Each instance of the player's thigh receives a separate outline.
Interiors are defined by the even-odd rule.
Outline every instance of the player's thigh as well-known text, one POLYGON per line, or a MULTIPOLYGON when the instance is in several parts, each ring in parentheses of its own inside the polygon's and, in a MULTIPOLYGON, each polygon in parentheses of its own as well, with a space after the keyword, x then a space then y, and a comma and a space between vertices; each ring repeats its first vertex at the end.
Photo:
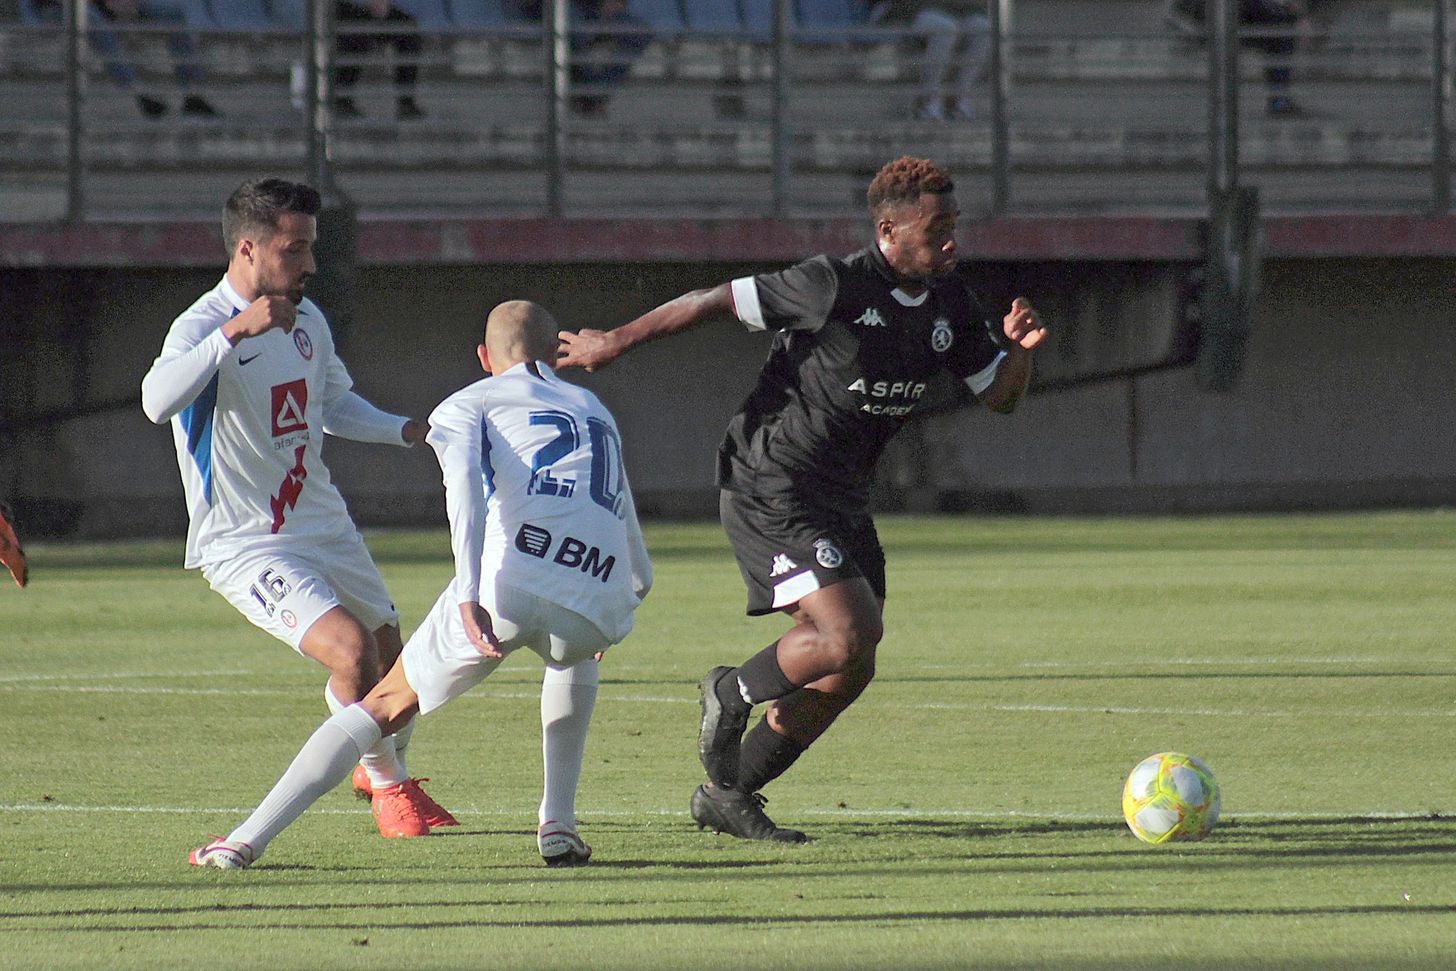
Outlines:
POLYGON ((361 537, 354 532, 348 536, 317 545, 309 551, 308 558, 317 564, 321 575, 334 591, 340 603, 370 632, 386 626, 399 626, 399 615, 380 573, 361 537))
POLYGON ((341 605, 340 599, 317 565, 306 558, 282 549, 237 554, 224 563, 205 565, 201 571, 212 587, 252 623, 300 651, 304 636, 320 618, 341 605))
POLYGON ((748 613, 755 616, 793 608, 803 597, 831 585, 863 577, 876 597, 885 596, 884 556, 871 519, 867 514, 851 514, 781 499, 751 497, 726 491, 720 497, 720 516, 748 591, 748 613))
MULTIPOLYGON (((408 683, 418 696, 420 713, 428 714, 487 678, 499 665, 502 659, 489 658, 481 654, 467 635, 452 584, 445 590, 405 644, 401 654, 401 662, 408 683)), ((515 621, 499 614, 493 596, 482 590, 482 605, 491 613, 495 635, 506 655, 522 646, 534 646, 535 631, 524 631, 515 621)))

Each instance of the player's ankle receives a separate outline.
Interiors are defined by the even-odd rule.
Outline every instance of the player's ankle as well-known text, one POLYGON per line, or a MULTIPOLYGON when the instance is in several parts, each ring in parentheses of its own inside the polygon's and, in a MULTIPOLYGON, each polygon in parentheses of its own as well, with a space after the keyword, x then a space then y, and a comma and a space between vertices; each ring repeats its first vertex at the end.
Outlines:
POLYGON ((738 671, 735 669, 719 679, 714 690, 719 701, 725 711, 737 713, 752 707, 750 703, 744 698, 738 677, 738 671))

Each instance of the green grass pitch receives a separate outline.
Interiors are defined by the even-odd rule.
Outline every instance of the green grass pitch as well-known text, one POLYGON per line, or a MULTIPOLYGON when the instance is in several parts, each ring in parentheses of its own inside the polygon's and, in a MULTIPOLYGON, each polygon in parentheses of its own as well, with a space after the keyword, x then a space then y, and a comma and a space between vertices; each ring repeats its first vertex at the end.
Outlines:
MULTIPOLYGON (((649 526, 658 580, 634 634, 608 655, 579 801, 582 830, 598 854, 583 870, 546 871, 532 838, 539 790, 538 661, 527 655, 418 727, 410 767, 464 825, 420 840, 383 841, 345 786, 327 795, 246 872, 201 871, 186 865, 187 850, 236 824, 267 790, 324 714, 321 671, 247 624, 181 564, 177 542, 34 547, 31 588, 0 587, 0 701, 7 715, 0 769, 0 968, 49 968, 733 968, 1446 968, 1456 959, 1456 517, 1447 512, 1172 519, 885 518, 880 525, 890 564, 890 598, 877 682, 786 778, 768 787, 770 814, 817 837, 804 848, 750 844, 696 831, 685 807, 702 774, 695 755, 696 682, 713 663, 737 663, 779 635, 784 621, 743 617, 741 581, 716 524, 649 526), (1153 848, 1134 841, 1119 816, 1120 785, 1138 759, 1165 748, 1193 752, 1211 764, 1223 788, 1224 819, 1205 842, 1153 848)), ((369 537, 409 631, 451 575, 445 529, 369 537)))

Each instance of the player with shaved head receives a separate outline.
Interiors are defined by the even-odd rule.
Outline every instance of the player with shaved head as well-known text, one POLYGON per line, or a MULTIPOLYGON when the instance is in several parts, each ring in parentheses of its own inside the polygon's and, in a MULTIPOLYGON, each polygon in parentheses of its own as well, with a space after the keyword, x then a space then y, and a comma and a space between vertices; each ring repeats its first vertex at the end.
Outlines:
POLYGON ((525 646, 545 661, 541 700, 545 789, 538 816, 537 850, 550 866, 585 864, 592 852, 576 831, 575 796, 598 687, 597 657, 631 630, 635 609, 651 587, 651 570, 622 463, 621 443, 614 419, 592 393, 559 379, 550 366, 557 356, 557 324, 548 312, 534 303, 513 300, 492 310, 476 355, 488 376, 447 398, 431 415, 428 439, 442 465, 456 574, 388 673, 363 700, 334 715, 317 730, 257 810, 232 833, 192 852, 190 863, 237 869, 255 862, 274 837, 347 774, 359 755, 418 713, 427 715, 489 676, 510 652, 525 646))
POLYGON ((931 377, 944 371, 961 380, 993 411, 1010 412, 1027 389, 1033 353, 1047 334, 1029 302, 1018 297, 999 320, 989 317, 956 270, 958 255, 955 232, 959 212, 950 175, 926 159, 904 157, 882 167, 866 196, 874 230, 874 244, 844 259, 820 255, 780 271, 745 277, 679 297, 614 330, 564 333, 561 366, 602 367, 640 343, 681 332, 705 320, 735 317, 751 330, 772 330, 776 339, 754 389, 731 421, 719 451, 720 514, 748 589, 748 614, 787 613, 793 626, 773 643, 736 666, 714 667, 703 680, 699 754, 710 781, 694 790, 689 807, 698 825, 743 838, 802 842, 804 833, 778 826, 763 812, 759 789, 786 771, 873 679, 886 593, 885 558, 867 507, 876 463, 885 445, 916 409, 931 377), (767 703, 766 716, 745 736, 752 707, 767 703))

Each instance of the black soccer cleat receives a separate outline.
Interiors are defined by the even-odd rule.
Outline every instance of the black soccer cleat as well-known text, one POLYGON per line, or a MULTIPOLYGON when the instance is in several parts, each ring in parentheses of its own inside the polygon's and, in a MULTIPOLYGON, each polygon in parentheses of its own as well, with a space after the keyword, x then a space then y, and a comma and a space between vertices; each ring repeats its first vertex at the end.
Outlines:
POLYGON ((767 816, 762 807, 768 801, 759 793, 746 794, 733 790, 701 785, 695 790, 690 803, 690 812, 700 830, 711 828, 716 833, 724 833, 743 839, 765 840, 789 843, 806 843, 810 838, 801 831, 779 827, 767 816))
POLYGON ((730 789, 737 783, 742 737, 747 728, 751 707, 747 702, 731 707, 724 704, 718 692, 719 684, 726 678, 732 677, 736 680, 735 667, 719 666, 712 669, 700 684, 702 718, 699 741, 700 760, 710 780, 721 788, 730 789))

